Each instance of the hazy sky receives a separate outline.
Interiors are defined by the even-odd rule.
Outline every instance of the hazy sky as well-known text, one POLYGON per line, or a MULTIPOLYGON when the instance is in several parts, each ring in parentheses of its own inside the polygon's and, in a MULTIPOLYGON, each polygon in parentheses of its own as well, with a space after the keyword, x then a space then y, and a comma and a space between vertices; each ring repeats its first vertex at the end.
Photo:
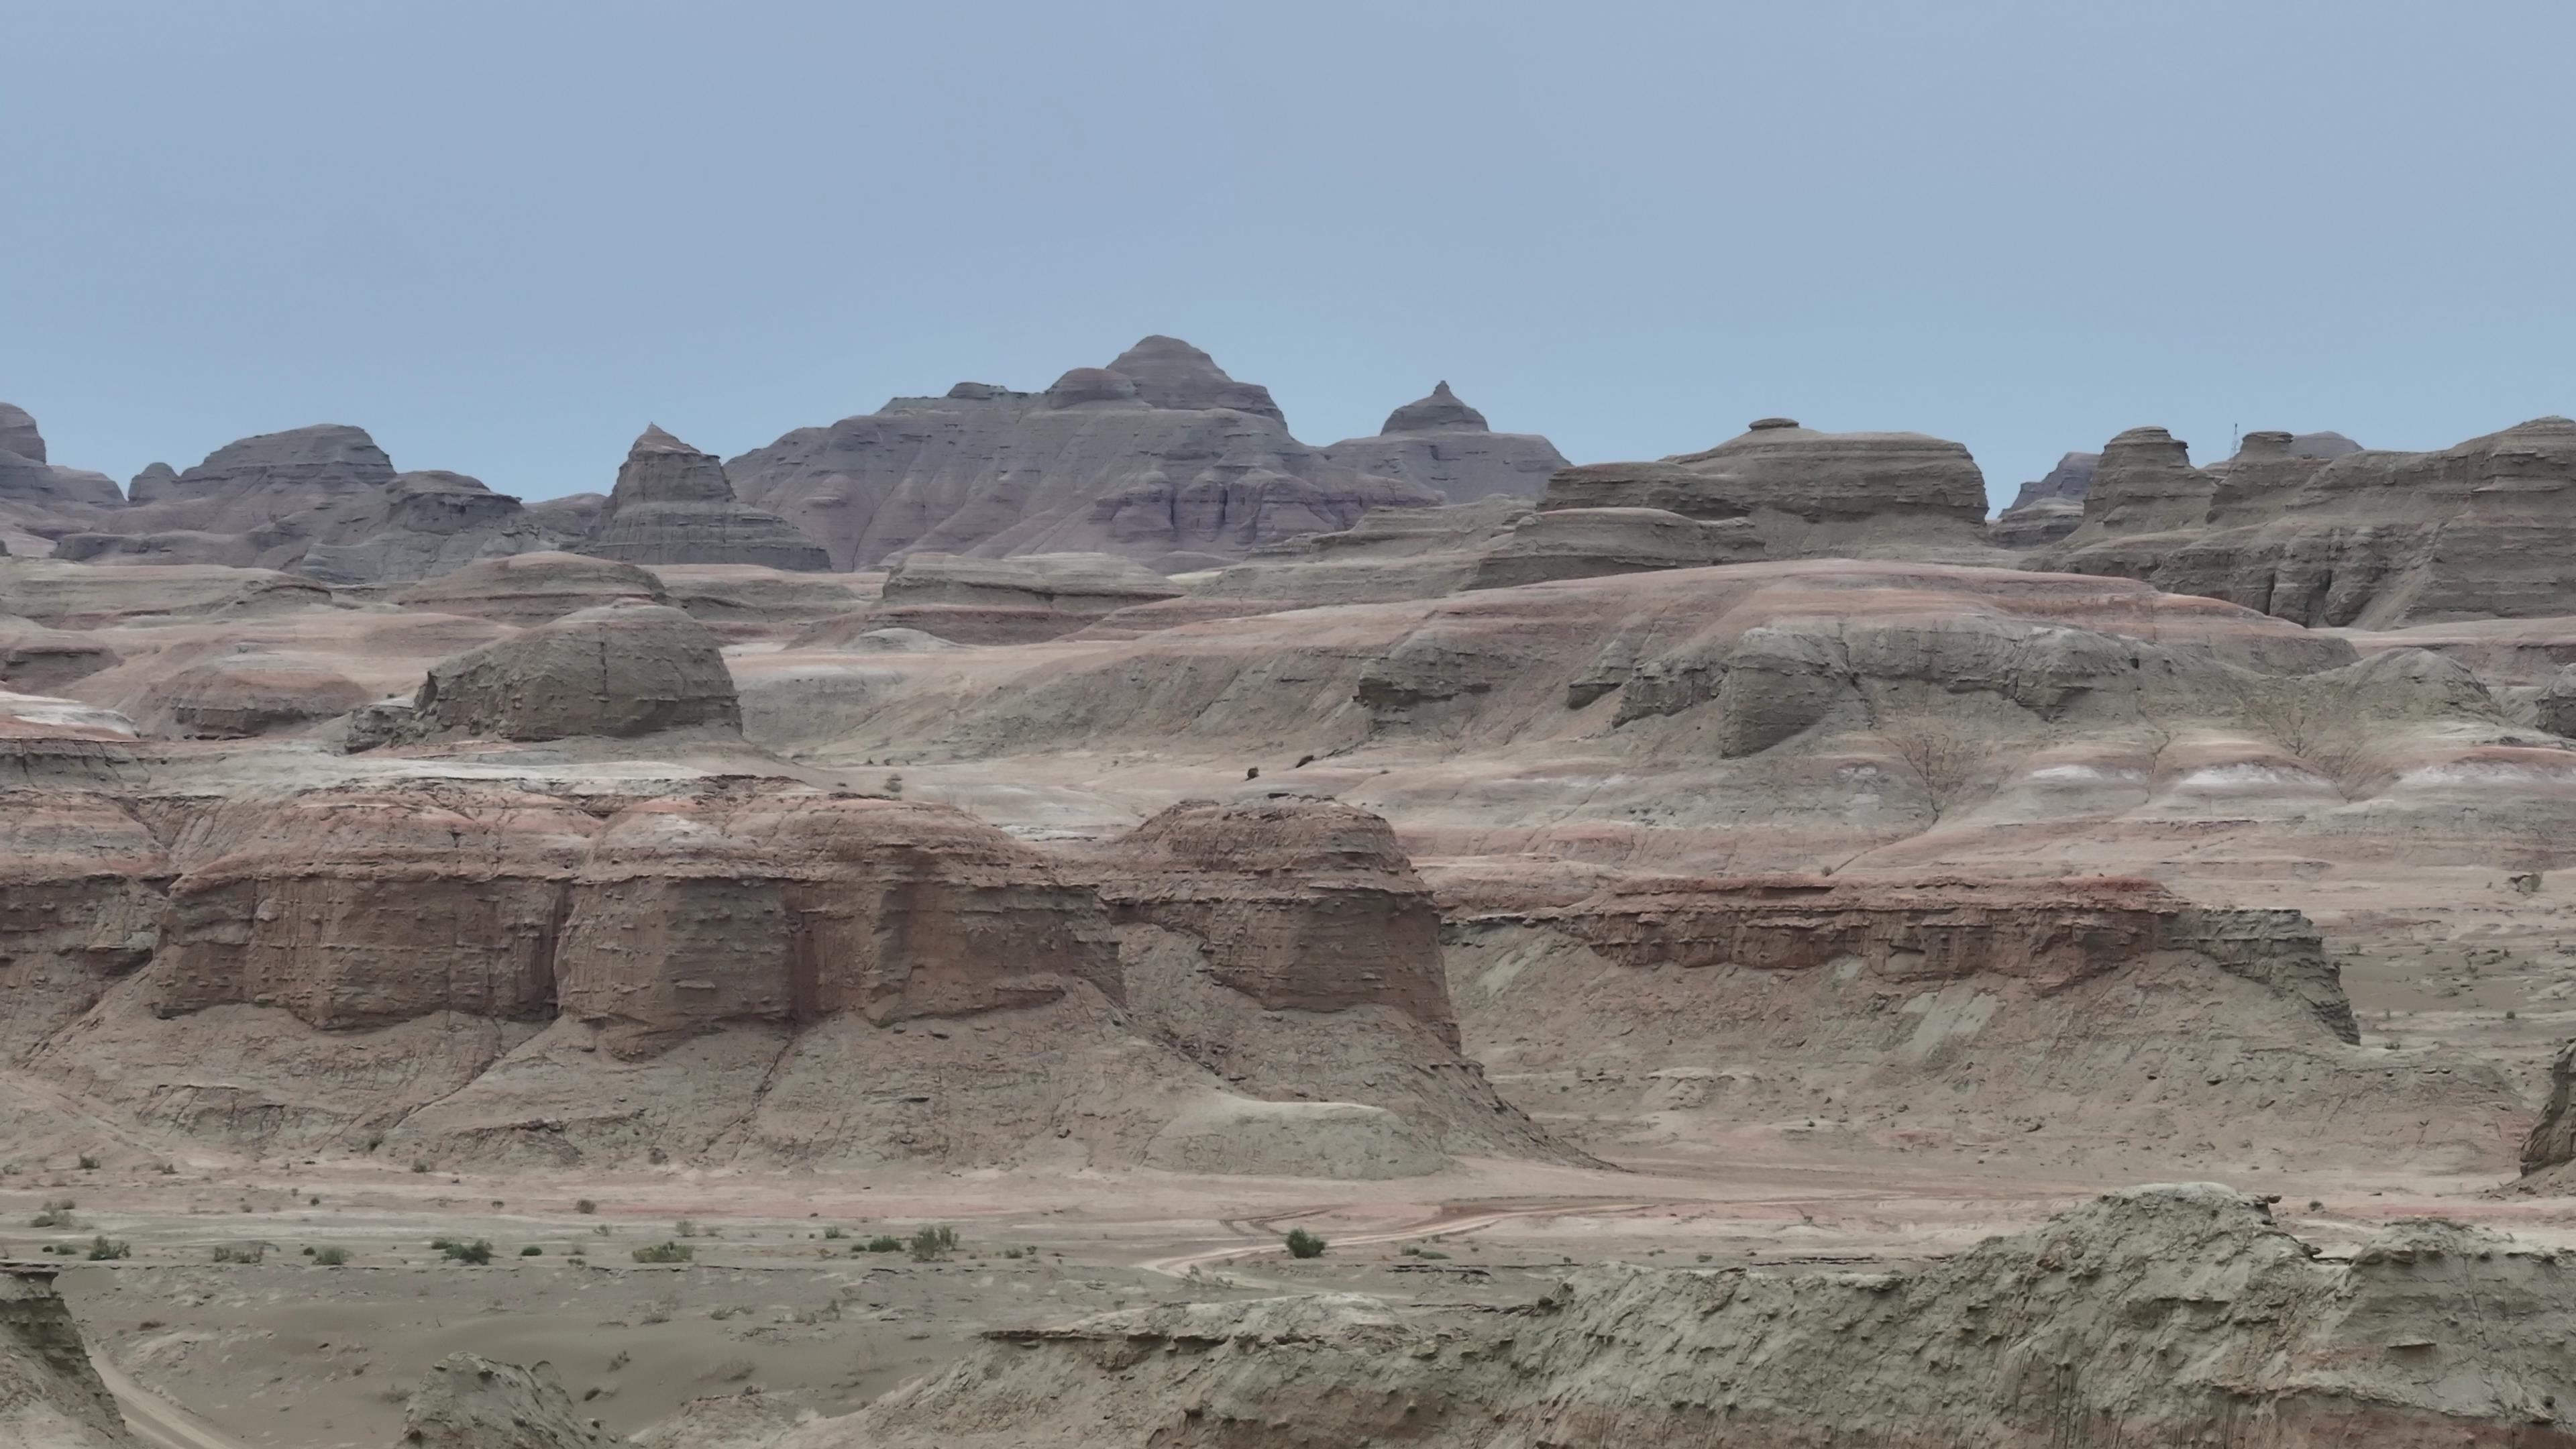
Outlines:
POLYGON ((1360 434, 1444 376, 1500 428, 1544 432, 1580 462, 1706 447, 1770 413, 1833 429, 1920 429, 1967 442, 2001 497, 2066 451, 2151 422, 2220 457, 2233 427, 2338 428, 2376 446, 2432 447, 2576 405, 2576 4, 2409 0, 1678 4, 1375 3, 442 4, 0 0, 0 396, 36 413, 59 461, 125 477, 155 458, 186 467, 229 438, 325 420, 365 425, 404 468, 451 467, 531 498, 600 488, 647 419, 722 454, 967 377, 1032 389, 1154 331, 1184 336, 1273 393, 1309 442, 1360 434))

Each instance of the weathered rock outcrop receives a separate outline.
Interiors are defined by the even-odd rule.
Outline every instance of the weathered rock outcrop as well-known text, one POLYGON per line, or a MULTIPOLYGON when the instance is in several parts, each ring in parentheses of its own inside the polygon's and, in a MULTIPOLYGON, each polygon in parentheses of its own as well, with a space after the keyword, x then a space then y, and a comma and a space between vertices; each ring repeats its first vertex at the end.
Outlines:
POLYGON ((91 1362, 77 1326, 54 1286, 55 1273, 49 1268, 14 1266, 0 1269, 0 1445, 8 1449, 141 1449, 91 1362))
POLYGON ((366 431, 346 425, 319 425, 242 439, 218 449, 198 465, 174 476, 161 464, 136 477, 131 503, 59 534, 54 556, 69 560, 221 565, 289 570, 345 585, 425 578, 479 558, 560 546, 565 536, 547 520, 531 516, 518 499, 493 492, 472 477, 445 471, 399 472, 366 431))
POLYGON ((406 608, 467 615, 523 626, 545 623, 582 610, 629 599, 664 605, 670 602, 658 577, 638 565, 550 550, 480 561, 422 582, 402 592, 395 600, 406 608))
POLYGON ((752 564, 791 570, 825 569, 832 565, 823 547, 777 514, 739 501, 719 459, 690 447, 657 426, 649 426, 631 447, 593 534, 578 546, 578 552, 635 564, 752 564))
POLYGON ((2357 450, 2325 459, 2302 453, 2291 434, 2256 433, 2221 475, 2189 468, 2159 429, 2133 432, 2138 465, 2124 485, 2114 488, 2109 458, 2087 504, 2085 526, 2029 562, 2031 568, 2143 578, 2164 589, 2225 599, 2308 625, 2380 627, 2487 617, 2540 617, 2570 612, 2576 579, 2564 562, 2576 537, 2576 421, 2545 417, 2435 453, 2357 450))
POLYGON ((339 717, 372 699, 372 693, 323 661, 242 647, 208 654, 150 683, 125 710, 141 730, 153 736, 186 739, 242 739, 291 731, 339 717))
POLYGON ((60 687, 114 666, 121 659, 113 647, 88 632, 51 629, 0 615, 0 684, 17 693, 48 694, 58 691, 60 687))
POLYGON ((429 672, 412 704, 411 733, 525 741, 590 736, 629 738, 666 730, 705 726, 733 732, 741 726, 738 698, 715 635, 677 608, 622 602, 578 611, 443 662, 429 672))
POLYGON ((1551 477, 1540 508, 1654 507, 1698 519, 1749 520, 1771 558, 1817 557, 1900 550, 1928 558, 1948 552, 1974 556, 1983 551, 1986 504, 1983 477, 1964 446, 1915 433, 1820 433, 1779 418, 1757 420, 1745 434, 1705 451, 1647 463, 1610 463, 1566 468, 1551 477))
POLYGON ((629 1442, 600 1428, 597 1420, 580 1417, 570 1396, 549 1366, 542 1362, 529 1367, 497 1362, 467 1352, 446 1356, 425 1373, 406 1403, 404 1433, 397 1449, 604 1449, 629 1442))
POLYGON ((1426 397, 1394 410, 1375 437, 1346 439, 1322 450, 1332 461, 1362 473, 1397 478, 1434 490, 1454 504, 1493 496, 1536 498, 1552 473, 1568 462, 1544 436, 1492 433, 1483 414, 1458 399, 1444 379, 1426 397))
POLYGON ((1190 800, 1166 809, 1099 853, 1098 887, 1119 918, 1185 934, 1201 942, 1213 981, 1268 1008, 1329 1011, 1370 1004, 1392 1007, 1430 1027, 1454 1048, 1457 1038, 1441 967, 1438 911, 1384 818, 1338 802, 1288 797, 1228 803, 1190 800))
POLYGON ((1054 1001, 1082 981, 1114 1000, 1123 994, 1105 913, 1091 892, 1062 882, 1046 857, 952 808, 882 800, 792 795, 755 800, 734 809, 691 800, 640 804, 609 822, 575 881, 559 959, 560 1001, 565 1015, 599 1027, 613 1051, 629 1057, 653 1056, 690 1037, 731 1025, 808 1025, 845 1012, 881 1025, 923 1016, 954 1016, 1054 1001))
POLYGON ((313 1026, 337 1030, 379 1027, 442 1011, 513 1020, 550 1020, 555 1000, 554 956, 572 879, 600 825, 593 817, 549 797, 436 785, 397 791, 324 791, 286 801, 248 828, 240 845, 185 873, 172 887, 153 978, 156 1014, 191 1012, 234 1003, 276 1007, 313 1026))
POLYGON ((53 559, 0 559, 0 615, 15 616, 58 629, 83 630, 183 616, 198 621, 272 616, 335 604, 330 591, 316 582, 266 570, 192 565, 149 567, 134 565, 80 566, 53 559))
POLYGON ((155 950, 157 922, 171 869, 153 834, 109 796, 73 790, 13 790, 0 794, 0 996, 9 1006, 0 1016, 0 1061, 9 1061, 90 1007, 114 983, 146 964, 155 950))
POLYGON ((2102 454, 2068 451, 2043 478, 2023 484, 2015 500, 1990 523, 1987 537, 1999 547, 2026 549, 2057 541, 2072 532, 2083 520, 2083 501, 2093 484, 2102 454))
POLYGON ((878 604, 820 624, 800 637, 800 642, 839 643, 862 633, 889 628, 913 629, 957 643, 979 644, 1030 642, 1059 637, 1118 610, 1182 596, 1183 590, 1133 560, 1106 554, 1033 554, 994 559, 935 553, 908 553, 887 573, 878 604))
POLYGON ((62 535, 95 525, 95 520, 125 504, 125 496, 106 475, 49 463, 47 445, 33 417, 16 406, 0 402, 0 555, 44 556, 62 535))
POLYGON ((1434 1449, 1613 1444, 1642 1449, 1904 1449, 1962 1443, 2013 1449, 2206 1442, 2312 1449, 2368 1444, 2430 1449, 2576 1445, 2576 1374, 2560 1344, 2576 1327, 2576 1296, 2556 1255, 2490 1232, 2435 1220, 2392 1223, 2339 1262, 2279 1228, 2261 1200, 2213 1184, 2129 1188, 1930 1265, 1869 1271, 1605 1268, 1574 1273, 1539 1300, 1498 1312, 1397 1308, 1375 1299, 1336 1295, 1125 1310, 1057 1328, 992 1330, 981 1352, 848 1418, 819 1421, 787 1439, 784 1449, 1138 1449, 1166 1443, 1264 1449, 1383 1441, 1434 1449))
POLYGON ((2520 1153, 2520 1169, 2527 1177, 2545 1174, 2576 1161, 2576 1040, 2571 1040, 2558 1051, 2551 1064, 2547 1098, 2540 1118, 2526 1138, 2520 1153))
POLYGON ((896 398, 878 412, 793 432, 726 465, 743 499, 782 514, 827 545, 838 567, 863 567, 907 550, 984 555, 1097 551, 1188 568, 1207 556, 1234 557, 1263 542, 1350 527, 1368 507, 1436 505, 1442 496, 1415 484, 1356 471, 1290 436, 1265 388, 1233 380, 1204 353, 1174 338, 1148 337, 1104 368, 1074 368, 1043 393, 1012 392, 984 383, 961 383, 942 398, 896 398))

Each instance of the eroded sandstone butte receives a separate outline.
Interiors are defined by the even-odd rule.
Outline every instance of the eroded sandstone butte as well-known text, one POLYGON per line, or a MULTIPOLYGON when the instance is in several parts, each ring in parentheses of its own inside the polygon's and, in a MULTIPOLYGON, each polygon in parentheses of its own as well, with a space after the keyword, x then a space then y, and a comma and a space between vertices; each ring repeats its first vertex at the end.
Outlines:
POLYGON ((1743 434, 1709 449, 1652 462, 1607 463, 1566 468, 1550 478, 1541 509, 1626 507, 1655 508, 1702 520, 1745 519, 1754 527, 1769 559, 1889 555, 1931 559, 1972 559, 1986 555, 1984 478, 1966 448, 1956 443, 1916 433, 1828 433, 1807 429, 1786 418, 1759 419, 1743 434))
POLYGON ((2223 472, 2190 468, 2181 446, 2160 429, 2135 429, 2113 440, 2086 501, 2083 526, 2030 561, 2033 568, 2143 578, 2166 590, 2222 598, 2311 626, 2389 627, 2406 623, 2563 615, 2575 577, 2564 563, 2576 530, 2576 421, 2548 416, 2432 453, 2359 450, 2321 458, 2288 433, 2254 433, 2223 472))
POLYGON ((592 534, 575 546, 580 553, 636 564, 752 564, 791 570, 824 569, 832 564, 822 546, 775 513, 740 501, 719 459, 694 449, 657 426, 648 426, 632 445, 592 534))
POLYGON ((75 1321, 54 1285, 55 1274, 50 1268, 0 1267, 0 1444, 13 1449, 141 1449, 91 1361, 75 1321))
POLYGON ((1364 473, 1401 479, 1433 490, 1454 504, 1494 496, 1534 499, 1544 488, 1549 476, 1568 462, 1546 438, 1531 434, 1493 433, 1484 414, 1460 400, 1443 379, 1428 396, 1393 410, 1376 436, 1343 440, 1322 450, 1330 460, 1364 473))
POLYGON ((1112 552, 1172 571, 1230 559, 1259 543, 1348 527, 1372 506, 1425 506, 1444 498, 1421 484, 1362 472, 1291 436, 1266 388, 1232 379, 1207 354, 1177 339, 1151 335, 1102 368, 1075 368, 1039 394, 963 382, 942 397, 896 398, 879 411, 789 433, 768 446, 728 460, 727 471, 745 501, 774 510, 825 544, 839 568, 862 567, 913 550, 994 556, 1021 553, 1112 552))

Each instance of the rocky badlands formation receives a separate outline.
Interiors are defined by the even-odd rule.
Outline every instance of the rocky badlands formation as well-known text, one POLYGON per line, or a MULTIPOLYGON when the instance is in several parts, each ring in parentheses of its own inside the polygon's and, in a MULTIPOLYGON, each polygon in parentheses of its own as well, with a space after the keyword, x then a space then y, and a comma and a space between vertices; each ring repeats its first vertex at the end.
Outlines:
MULTIPOLYGON (((2569 1445, 2567 1244, 2576 662, 2547 547, 2555 422, 2418 457, 2257 434, 2220 468, 2149 428, 2104 447, 2071 535, 2016 554, 1988 540, 1975 462, 1939 439, 1763 425, 1700 455, 1582 468, 1464 502, 1293 441, 1265 393, 1155 338, 1038 396, 972 388, 789 438, 734 468, 650 432, 595 519, 399 582, 342 583, 281 499, 376 498, 399 476, 343 431, 262 444, 208 481, 156 476, 100 514, 201 507, 214 551, 0 558, 0 1254, 50 1253, 103 1370, 86 1377, 41 1283, 1 1307, 0 1410, 33 1443, 824 1446, 2360 1443, 2569 1445), (1314 1259, 1278 1251, 1291 1225, 1332 1239, 1314 1259)), ((1442 393, 1391 418, 1385 461, 1457 462, 1474 414, 1442 393)), ((0 445, 35 469, 31 428, 0 414, 0 445)))
POLYGON ((2337 1262, 2275 1225, 2264 1202, 2211 1184, 2121 1191, 1940 1263, 1845 1273, 1617 1267, 1570 1274, 1543 1298, 1482 1314, 1335 1295, 1131 1311, 1044 1329, 995 1331, 975 1357, 848 1420, 826 1420, 784 1440, 787 1448, 1114 1449, 1170 1444, 1287 1448, 1397 1442, 1432 1449, 1607 1444, 1727 1449, 1785 1446, 2260 1444, 2292 1449, 2398 1444, 2433 1449, 2576 1443, 2560 1408, 2576 1391, 2566 1340, 2576 1327, 2559 1257, 2477 1230, 2427 1222, 2392 1225, 2337 1262))
MULTIPOLYGON (((826 545, 837 567, 865 567, 907 551, 992 555, 1107 551, 1173 572, 1231 558, 1260 543, 1350 527, 1367 508, 1425 506, 1445 500, 1432 485, 1371 473, 1294 439, 1266 388, 1233 380, 1207 354, 1176 338, 1146 337, 1104 368, 1075 368, 1039 394, 963 382, 939 398, 896 398, 879 411, 795 431, 726 465, 743 499, 776 511, 826 545)), ((1531 451, 1516 441, 1508 451, 1446 452, 1458 465, 1439 464, 1486 492, 1494 458, 1524 459, 1531 451)), ((1407 456, 1426 461, 1463 430, 1454 416, 1427 432, 1407 456)))
POLYGON ((0 1449, 132 1449, 138 1445, 92 1365, 73 1318, 53 1285, 57 1274, 48 1268, 0 1268, 0 1449))
POLYGON ((1781 417, 1752 422, 1746 433, 1704 451, 1651 462, 1598 464, 1565 469, 1550 478, 1541 509, 1625 507, 1661 509, 1700 520, 1745 520, 1769 557, 1884 556, 1896 549, 1908 557, 1969 560, 1983 556, 1986 502, 1982 474, 1964 446, 1913 433, 1820 433, 1781 417))
POLYGON ((578 548, 589 555, 638 564, 752 564, 788 570, 822 569, 831 565, 822 547, 774 514, 739 502, 719 460, 687 445, 656 426, 649 426, 631 447, 594 532, 578 548))
POLYGON ((2023 484, 2013 502, 1994 518, 1988 529, 1989 539, 2001 548, 2033 548, 2062 539, 2081 524, 2084 500, 2094 480, 2102 457, 2099 453, 2069 452, 2043 478, 2023 484))
POLYGON ((69 560, 198 563, 291 570, 335 584, 417 580, 479 558, 552 547, 580 534, 576 511, 522 503, 461 474, 442 471, 399 472, 363 429, 325 425, 248 438, 226 445, 183 473, 156 464, 134 480, 130 497, 112 488, 23 525, 50 538, 52 556, 69 560))
POLYGON ((1533 434, 1493 434, 1483 414, 1457 398, 1444 379, 1427 396, 1393 411, 1376 437, 1347 439, 1323 450, 1328 459, 1362 473, 1405 480, 1435 491, 1453 503, 1465 503, 1491 496, 1535 499, 1551 474, 1568 463, 1547 439, 1533 434))
POLYGON ((2343 440, 2301 442, 2286 432, 2252 432, 2225 469, 2193 469, 2182 444, 2156 428, 2132 429, 2107 445, 2079 528, 2032 561, 2035 568, 2142 578, 2168 590, 2222 598, 2311 626, 2393 627, 2416 623, 2564 615, 2570 580, 2556 561, 2566 553, 2568 500, 2576 491, 2576 421, 2544 417, 2434 453, 2332 449, 2343 440))

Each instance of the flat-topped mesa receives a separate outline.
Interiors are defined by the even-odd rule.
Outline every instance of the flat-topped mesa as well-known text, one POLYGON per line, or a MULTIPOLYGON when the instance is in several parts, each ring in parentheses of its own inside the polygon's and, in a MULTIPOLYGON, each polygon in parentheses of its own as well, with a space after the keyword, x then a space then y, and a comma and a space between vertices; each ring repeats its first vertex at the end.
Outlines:
POLYGON ((689 799, 648 802, 613 817, 579 872, 558 958, 564 1015, 601 1028, 613 1053, 639 1059, 727 1025, 797 1026, 847 1012, 880 1024, 1044 1004, 1084 984, 1115 1002, 1123 992, 1107 916, 1093 892, 1061 880, 1050 859, 953 807, 792 792, 742 803, 689 799))
POLYGON ((2384 627, 2479 618, 2543 618, 2568 612, 2564 559, 2576 548, 2576 421, 2548 416, 2432 453, 2354 450, 2320 460, 2307 453, 2331 451, 2348 439, 2256 434, 2246 452, 2218 476, 2165 463, 2141 474, 2134 492, 2160 501, 2124 511, 2105 499, 2112 486, 2108 457, 2082 529, 2029 561, 2028 568, 2139 578, 2168 591, 2221 598, 2312 627, 2384 627))
POLYGON ((632 445, 593 534, 578 546, 577 552, 638 564, 754 564, 789 570, 828 570, 832 561, 823 547, 776 514, 738 501, 720 460, 693 448, 656 426, 648 426, 632 445))
POLYGON ((1982 552, 1986 505, 1983 476, 1963 445, 1916 433, 1827 433, 1806 429, 1787 417, 1758 419, 1744 434, 1705 451, 1648 462, 1584 465, 1562 469, 1550 478, 1540 508, 1651 507, 1703 519, 1747 518, 1757 526, 1770 558, 1818 557, 1853 552, 1982 552))
POLYGON ((502 790, 446 786, 315 792, 276 806, 246 828, 238 845, 178 878, 162 923, 154 1010, 162 1016, 236 1003, 278 1007, 314 1027, 337 1030, 379 1027, 442 1011, 500 1019, 545 1020, 553 1014, 555 941, 573 875, 599 824, 563 800, 502 790))
POLYGON ((674 607, 624 601, 576 612, 444 661, 431 669, 413 701, 406 733, 414 737, 449 735, 509 741, 538 741, 587 736, 631 738, 671 729, 704 728, 738 733, 741 707, 718 640, 706 627, 674 607))
POLYGON ((1096 852, 1088 868, 1119 919, 1175 931, 1204 943, 1205 970, 1216 982, 1269 1008, 1335 1011, 1369 1005, 1389 1006, 1423 1023, 1455 1049, 1457 1031, 1442 972, 1439 911, 1384 818, 1329 800, 1281 797, 1224 803, 1202 800, 1177 803, 1096 852))
POLYGON ((986 556, 1107 551, 1171 572, 1204 567, 1298 534, 1346 529, 1369 508, 1426 506, 1442 501, 1433 489, 1342 463, 1291 437, 1266 389, 1232 379, 1201 351, 1175 339, 1149 336, 1103 367, 1072 368, 1041 394, 963 382, 943 396, 894 398, 879 411, 793 432, 726 465, 741 498, 779 513, 826 545, 837 567, 858 569, 904 553, 938 552, 986 556))
POLYGON ((1437 491, 1454 504, 1490 497, 1535 498, 1551 474, 1567 465, 1563 455, 1545 438, 1537 435, 1493 433, 1484 415, 1458 398, 1444 379, 1428 396, 1398 408, 1389 415, 1379 436, 1344 440, 1325 449, 1327 457, 1361 472, 1399 478, 1437 491))

